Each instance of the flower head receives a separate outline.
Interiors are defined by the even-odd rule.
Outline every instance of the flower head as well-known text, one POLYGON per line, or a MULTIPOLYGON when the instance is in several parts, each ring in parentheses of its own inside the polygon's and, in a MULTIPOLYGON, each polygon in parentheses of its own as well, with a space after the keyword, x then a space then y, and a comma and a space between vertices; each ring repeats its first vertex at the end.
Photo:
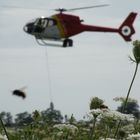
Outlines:
POLYGON ((8 140, 6 135, 4 135, 4 136, 0 134, 0 140, 8 140))
POLYGON ((136 63, 140 63, 140 41, 136 40, 133 42, 134 49, 133 47, 133 53, 135 60, 136 63))
POLYGON ((126 139, 131 140, 134 138, 138 140, 140 139, 140 133, 136 133, 138 134, 134 134, 128 135, 130 136, 126 139))
POLYGON ((88 113, 91 114, 95 117, 97 117, 102 114, 106 111, 108 111, 108 109, 93 109, 88 113))
POLYGON ((100 139, 103 140, 116 140, 112 138, 106 138, 104 139, 100 139))
POLYGON ((127 121, 131 122, 134 121, 134 116, 130 114, 124 114, 117 111, 113 111, 109 110, 105 112, 102 114, 102 117, 111 118, 114 120, 118 120, 127 121))
POLYGON ((73 134, 75 134, 78 130, 79 129, 75 126, 70 124, 57 124, 53 126, 55 127, 53 128, 56 128, 60 131, 68 131, 72 133, 73 134))

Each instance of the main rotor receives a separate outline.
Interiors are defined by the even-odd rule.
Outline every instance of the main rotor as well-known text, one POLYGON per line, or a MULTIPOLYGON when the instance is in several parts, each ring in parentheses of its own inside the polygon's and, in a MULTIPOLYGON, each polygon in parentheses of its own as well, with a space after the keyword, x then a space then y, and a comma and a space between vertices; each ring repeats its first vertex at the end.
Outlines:
POLYGON ((65 12, 69 12, 79 10, 84 10, 94 8, 105 7, 110 5, 108 4, 103 4, 101 5, 97 5, 84 7, 80 7, 68 9, 62 8, 55 9, 55 11, 57 11, 61 13, 65 12))

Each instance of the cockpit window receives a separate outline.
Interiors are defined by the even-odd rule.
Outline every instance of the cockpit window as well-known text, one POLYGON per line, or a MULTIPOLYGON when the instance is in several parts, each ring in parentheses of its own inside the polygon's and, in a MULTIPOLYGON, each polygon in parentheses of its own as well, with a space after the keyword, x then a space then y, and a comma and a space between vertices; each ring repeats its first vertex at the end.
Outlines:
POLYGON ((35 24, 35 25, 44 27, 44 28, 49 26, 53 26, 57 24, 55 23, 57 23, 55 19, 49 18, 41 18, 43 17, 36 19, 35 24))
POLYGON ((46 18, 48 22, 47 21, 47 26, 52 26, 56 25, 56 20, 55 20, 51 18, 46 18))

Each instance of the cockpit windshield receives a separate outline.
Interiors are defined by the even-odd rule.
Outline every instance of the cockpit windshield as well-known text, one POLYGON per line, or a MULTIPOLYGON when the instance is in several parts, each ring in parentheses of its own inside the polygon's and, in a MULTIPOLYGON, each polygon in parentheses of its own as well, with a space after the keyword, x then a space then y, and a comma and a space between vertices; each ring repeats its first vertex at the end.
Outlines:
POLYGON ((56 25, 56 20, 55 20, 51 18, 47 18, 41 17, 42 18, 37 18, 35 22, 35 25, 44 27, 44 28, 49 26, 53 26, 56 25))

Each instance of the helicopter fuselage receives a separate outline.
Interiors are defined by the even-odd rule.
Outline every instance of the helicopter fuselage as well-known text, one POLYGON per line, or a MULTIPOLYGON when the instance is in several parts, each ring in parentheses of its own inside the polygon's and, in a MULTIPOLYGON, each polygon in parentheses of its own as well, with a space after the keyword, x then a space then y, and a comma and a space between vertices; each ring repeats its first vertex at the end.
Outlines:
POLYGON ((53 15, 50 17, 44 17, 38 18, 33 22, 27 23, 24 27, 24 31, 34 36, 35 36, 36 39, 47 40, 47 39, 54 40, 63 40, 64 42, 63 46, 68 46, 66 45, 72 46, 73 44, 72 40, 70 39, 69 38, 80 33, 85 31, 104 32, 116 32, 120 34, 124 39, 126 41, 131 41, 131 37, 135 32, 134 28, 133 27, 133 23, 137 14, 132 12, 128 16, 124 21, 119 28, 114 28, 97 26, 82 24, 83 20, 82 20, 77 16, 73 15, 65 14, 61 12, 61 13, 53 15))

